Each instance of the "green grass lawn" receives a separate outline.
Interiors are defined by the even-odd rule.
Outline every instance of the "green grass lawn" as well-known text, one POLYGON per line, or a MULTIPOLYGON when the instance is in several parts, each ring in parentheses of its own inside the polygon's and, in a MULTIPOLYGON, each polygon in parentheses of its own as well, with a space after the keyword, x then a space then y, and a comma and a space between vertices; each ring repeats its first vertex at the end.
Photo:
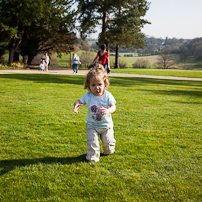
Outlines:
POLYGON ((121 73, 138 74, 150 75, 165 76, 172 76, 183 77, 202 78, 202 71, 198 70, 190 70, 166 69, 112 69, 112 72, 117 73, 121 73))
POLYGON ((86 146, 85 121, 87 114, 87 106, 81 107, 79 114, 73 113, 73 103, 86 92, 83 88, 84 76, 37 75, 27 74, 12 74, 10 75, 0 75, 0 183, 0 202, 33 201, 101 201, 130 201, 190 201, 197 202, 202 200, 202 165, 201 161, 202 153, 202 118, 201 114, 202 106, 202 82, 113 77, 109 79, 111 83, 109 90, 114 96, 117 102, 117 109, 113 116, 116 144, 116 154, 109 156, 101 156, 99 163, 89 163, 85 162, 86 146))

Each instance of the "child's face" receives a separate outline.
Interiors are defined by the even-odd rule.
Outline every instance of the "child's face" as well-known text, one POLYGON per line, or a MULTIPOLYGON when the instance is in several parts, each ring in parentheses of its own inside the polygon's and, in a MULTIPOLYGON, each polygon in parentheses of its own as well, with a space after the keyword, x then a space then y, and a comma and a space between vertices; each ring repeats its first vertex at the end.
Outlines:
POLYGON ((105 86, 104 81, 102 77, 97 77, 95 78, 91 78, 90 80, 90 84, 89 86, 91 91, 94 95, 98 97, 103 95, 104 93, 105 86))

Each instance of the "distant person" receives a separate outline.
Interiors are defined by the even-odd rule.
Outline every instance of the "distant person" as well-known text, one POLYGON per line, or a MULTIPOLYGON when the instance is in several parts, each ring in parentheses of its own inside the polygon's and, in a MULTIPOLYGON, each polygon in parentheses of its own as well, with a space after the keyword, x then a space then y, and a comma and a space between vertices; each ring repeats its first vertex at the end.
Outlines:
POLYGON ((114 138, 114 134, 113 123, 111 114, 116 111, 116 101, 113 96, 110 92, 106 90, 109 85, 109 81, 106 75, 103 70, 104 70, 101 64, 98 64, 102 67, 96 67, 89 71, 87 75, 85 85, 84 83, 84 88, 90 91, 85 94, 78 100, 74 103, 74 107, 73 111, 76 113, 79 113, 78 108, 84 104, 87 104, 88 109, 88 113, 86 126, 87 142, 87 153, 86 157, 87 161, 92 162, 98 162, 100 158, 100 153, 99 136, 102 141, 103 145, 104 154, 107 155, 115 153, 115 145, 116 141, 114 138))
POLYGON ((40 66, 40 70, 45 71, 45 68, 46 64, 44 58, 42 58, 41 61, 40 65, 38 66, 40 66))
POLYGON ((77 73, 76 74, 78 73, 78 67, 80 63, 80 61, 79 56, 75 53, 74 53, 72 58, 73 64, 73 74, 77 73))
POLYGON ((46 71, 48 71, 48 67, 50 58, 49 57, 47 53, 45 53, 44 57, 43 57, 45 61, 46 65, 46 69, 45 67, 46 71))
POLYGON ((107 49, 106 44, 102 44, 104 45, 101 45, 101 51, 100 49, 97 53, 97 55, 93 61, 93 64, 97 59, 98 58, 100 59, 98 60, 100 64, 102 64, 105 69, 106 72, 107 70, 107 74, 108 73, 112 72, 110 71, 110 67, 109 52, 105 49, 107 49))

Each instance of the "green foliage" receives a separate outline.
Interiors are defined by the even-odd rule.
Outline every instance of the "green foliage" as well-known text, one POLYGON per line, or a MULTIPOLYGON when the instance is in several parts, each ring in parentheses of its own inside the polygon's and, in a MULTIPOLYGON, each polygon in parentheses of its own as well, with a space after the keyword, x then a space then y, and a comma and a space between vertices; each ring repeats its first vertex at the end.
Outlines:
POLYGON ((149 22, 140 18, 145 15, 148 8, 148 2, 144 0, 139 0, 137 1, 133 0, 125 2, 126 1, 119 1, 115 0, 107 1, 98 1, 94 0, 92 1, 80 0, 76 0, 79 4, 79 21, 81 24, 81 34, 89 33, 93 33, 97 25, 102 24, 102 31, 99 37, 99 43, 108 43, 117 44, 117 43, 121 45, 122 43, 128 46, 133 46, 142 47, 139 42, 143 43, 142 39, 144 35, 140 33, 140 28, 145 24, 149 22), (132 39, 135 34, 136 38, 136 41, 132 39), (129 41, 128 36, 131 36, 130 40, 129 41))
POLYGON ((192 56, 196 58, 194 59, 201 60, 202 60, 202 38, 196 38, 194 39, 189 41, 184 44, 183 45, 181 48, 181 54, 182 60, 183 58, 186 62, 186 60, 188 56, 192 56))
POLYGON ((87 111, 87 107, 83 106, 78 114, 73 113, 73 103, 86 92, 83 88, 84 76, 73 76, 18 74, 8 75, 0 74, 0 81, 0 109, 1 113, 0 120, 0 201, 4 202, 25 201, 119 201, 201 201, 201 174, 202 170, 201 157, 202 142, 201 133, 202 128, 201 105, 202 92, 201 82, 130 78, 124 78, 118 77, 110 79, 111 85, 109 90, 117 100, 117 111, 112 115, 115 127, 116 153, 110 156, 101 156, 100 162, 94 164, 85 162, 86 142, 85 126, 87 111))
POLYGON ((112 44, 117 44, 123 47, 131 48, 129 47, 138 48, 144 48, 145 44, 145 36, 141 31, 141 26, 142 28, 144 24, 150 23, 149 22, 141 18, 145 16, 145 15, 149 5, 146 1, 139 0, 141 1, 131 1, 127 4, 124 3, 126 2, 115 2, 117 3, 114 9, 113 10, 113 19, 110 19, 108 25, 107 34, 106 34, 108 39, 109 38, 112 44))
POLYGON ((13 56, 14 52, 18 50, 23 56, 29 55, 31 60, 39 52, 53 50, 57 52, 66 51, 69 46, 73 44, 76 37, 75 36, 74 32, 72 32, 74 25, 75 11, 71 11, 68 9, 72 6, 72 1, 59 0, 53 1, 49 0, 47 1, 37 0, 33 1, 27 0, 17 0, 13 1, 2 1, 0 4, 0 35, 4 40, 9 42, 9 47, 10 55, 9 59, 10 63, 13 62, 13 56))

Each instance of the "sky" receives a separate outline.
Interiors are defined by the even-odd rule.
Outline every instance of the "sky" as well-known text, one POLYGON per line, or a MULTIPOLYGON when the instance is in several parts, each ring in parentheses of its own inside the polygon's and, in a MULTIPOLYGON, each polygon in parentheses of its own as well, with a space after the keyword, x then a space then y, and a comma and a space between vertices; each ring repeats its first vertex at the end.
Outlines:
MULTIPOLYGON (((151 3, 149 9, 144 17, 144 19, 148 20, 151 24, 146 24, 142 30, 142 31, 146 36, 158 38, 174 38, 181 39, 179 38, 187 39, 191 39, 199 37, 202 37, 202 0, 147 0, 151 3)), ((90 36, 97 38, 99 31, 97 33, 90 36)))
POLYGON ((199 37, 202 37, 202 0, 147 0, 151 3, 149 9, 144 17, 147 20, 152 23, 145 25, 142 31, 147 36, 158 38, 176 38, 191 39, 199 37))

